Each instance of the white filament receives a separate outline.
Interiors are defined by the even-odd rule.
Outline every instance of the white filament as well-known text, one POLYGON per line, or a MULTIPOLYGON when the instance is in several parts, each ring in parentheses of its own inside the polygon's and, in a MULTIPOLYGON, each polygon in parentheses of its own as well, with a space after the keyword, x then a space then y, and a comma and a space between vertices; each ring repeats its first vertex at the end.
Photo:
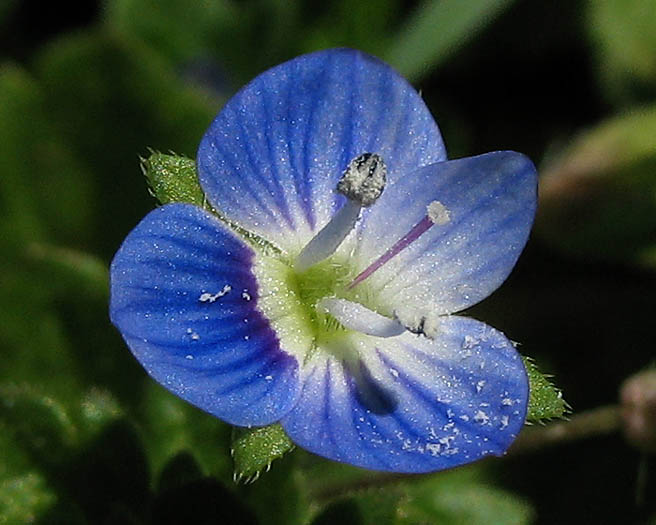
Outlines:
POLYGON ((296 271, 301 272, 333 254, 338 247, 354 227, 360 214, 361 207, 359 203, 347 199, 345 203, 333 217, 303 249, 296 259, 294 266, 296 271))
POLYGON ((380 337, 391 337, 399 335, 405 332, 405 328, 398 320, 388 318, 373 311, 360 304, 343 299, 333 298, 323 298, 317 305, 317 310, 330 314, 346 328, 369 335, 380 337))

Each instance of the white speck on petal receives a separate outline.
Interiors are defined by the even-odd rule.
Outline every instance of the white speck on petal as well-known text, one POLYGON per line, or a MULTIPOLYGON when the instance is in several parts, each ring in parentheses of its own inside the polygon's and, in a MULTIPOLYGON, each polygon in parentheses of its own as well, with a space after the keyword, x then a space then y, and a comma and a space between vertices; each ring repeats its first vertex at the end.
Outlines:
POLYGON ((508 426, 509 422, 509 418, 507 415, 503 415, 500 419, 501 423, 500 430, 502 430, 506 428, 508 426))
POLYGON ((443 444, 445 447, 449 448, 451 444, 451 442, 456 438, 453 436, 447 436, 439 439, 439 443, 443 444))
POLYGON ((490 419, 489 417, 484 411, 480 410, 479 410, 475 413, 474 417, 474 421, 482 425, 488 424, 490 419))
POLYGON ((479 393, 481 392, 486 383, 486 381, 485 380, 481 380, 476 383, 476 392, 479 393))
POLYGON ((502 399, 501 404, 504 406, 512 406, 513 404, 513 403, 512 399, 506 397, 502 399))
POLYGON ((230 285, 226 284, 221 291, 214 294, 206 292, 202 293, 199 298, 199 301, 212 303, 224 296, 232 290, 232 288, 230 285))
POLYGON ((247 301, 250 301, 252 298, 250 294, 245 290, 242 293, 242 298, 247 301))
POLYGON ((194 359, 193 355, 189 354, 188 353, 185 357, 185 359, 189 360, 193 360, 194 359))

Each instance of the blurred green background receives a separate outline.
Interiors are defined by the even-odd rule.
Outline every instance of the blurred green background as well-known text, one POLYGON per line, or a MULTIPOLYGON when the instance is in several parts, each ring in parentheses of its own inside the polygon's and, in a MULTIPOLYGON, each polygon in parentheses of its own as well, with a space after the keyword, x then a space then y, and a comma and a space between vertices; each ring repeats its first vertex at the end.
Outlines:
POLYGON ((152 149, 193 156, 203 132, 230 94, 264 69, 304 52, 335 46, 357 47, 389 61, 419 89, 440 126, 452 158, 508 148, 529 154, 541 171, 540 207, 533 236, 513 275, 497 293, 467 313, 501 329, 555 378, 576 413, 616 401, 618 387, 628 375, 653 363, 656 253, 656 3, 651 0, 445 0, 300 1, 278 0, 111 0, 81 4, 2 0, 0 7, 0 477, 0 523, 260 523, 264 524, 601 523, 656 523, 656 462, 626 445, 619 433, 502 459, 364 490, 378 479, 372 473, 318 459, 298 450, 278 461, 255 484, 233 484, 229 427, 170 395, 146 376, 107 319, 107 264, 127 233, 156 203, 148 193, 138 160, 152 149))

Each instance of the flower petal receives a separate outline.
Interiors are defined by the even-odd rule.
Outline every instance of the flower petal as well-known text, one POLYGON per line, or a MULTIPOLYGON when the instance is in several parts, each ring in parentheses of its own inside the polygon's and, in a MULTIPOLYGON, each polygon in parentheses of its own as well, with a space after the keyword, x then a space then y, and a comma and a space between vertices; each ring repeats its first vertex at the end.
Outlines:
POLYGON ((178 396, 230 423, 238 425, 262 425, 276 421, 293 406, 299 391, 298 361, 280 348, 278 340, 268 321, 257 309, 258 284, 251 271, 253 251, 231 233, 213 216, 197 207, 183 204, 172 204, 154 210, 130 233, 117 253, 111 267, 111 293, 110 316, 134 354, 151 376, 178 396))
POLYGON ((457 316, 441 318, 438 338, 434 340, 408 333, 394 338, 384 339, 352 334, 349 349, 318 356, 308 365, 299 402, 281 421, 290 438, 302 447, 322 456, 370 469, 404 472, 426 472, 454 467, 491 455, 502 455, 524 424, 528 398, 528 380, 521 359, 505 335, 480 322, 457 316))
POLYGON ((275 67, 258 76, 231 99, 218 115, 201 141, 197 159, 200 180, 210 202, 231 220, 295 255, 328 220, 343 197, 335 193, 336 184, 346 166, 356 156, 366 152, 376 152, 382 156, 388 166, 388 180, 392 182, 411 170, 445 159, 444 146, 436 124, 418 93, 389 66, 372 57, 351 49, 332 49, 302 56, 275 67))
POLYGON ((537 176, 534 166, 528 158, 518 153, 505 151, 492 153, 430 165, 411 173, 399 183, 388 187, 379 200, 362 220, 354 256, 356 266, 363 270, 403 236, 426 215, 427 205, 436 200, 446 208, 445 224, 436 224, 404 250, 385 264, 364 281, 380 303, 390 310, 410 316, 416 308, 434 315, 457 312, 476 303, 489 295, 504 281, 515 264, 527 240, 536 210, 537 192, 537 176))

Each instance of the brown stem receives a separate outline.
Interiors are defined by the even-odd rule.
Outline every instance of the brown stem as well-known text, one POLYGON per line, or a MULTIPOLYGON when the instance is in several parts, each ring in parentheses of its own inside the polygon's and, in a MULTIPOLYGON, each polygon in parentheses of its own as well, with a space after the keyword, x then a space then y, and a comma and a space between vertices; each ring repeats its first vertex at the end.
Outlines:
POLYGON ((519 454, 541 449, 546 447, 595 436, 609 434, 620 429, 620 409, 618 405, 609 405, 600 407, 575 415, 569 421, 556 422, 543 426, 533 426, 525 427, 508 451, 509 455, 519 454))

